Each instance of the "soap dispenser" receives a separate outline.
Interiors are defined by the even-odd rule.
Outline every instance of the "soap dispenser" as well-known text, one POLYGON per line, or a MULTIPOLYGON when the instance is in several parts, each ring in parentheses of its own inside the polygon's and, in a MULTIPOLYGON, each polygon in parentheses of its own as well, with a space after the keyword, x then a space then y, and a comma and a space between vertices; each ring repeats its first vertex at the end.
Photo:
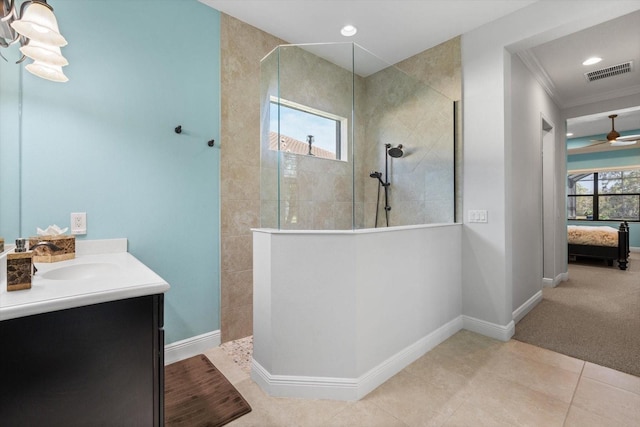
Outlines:
POLYGON ((32 260, 33 252, 26 250, 26 239, 22 238, 16 240, 16 246, 15 251, 7 254, 7 291, 13 291, 27 289, 31 289, 32 267, 32 260))

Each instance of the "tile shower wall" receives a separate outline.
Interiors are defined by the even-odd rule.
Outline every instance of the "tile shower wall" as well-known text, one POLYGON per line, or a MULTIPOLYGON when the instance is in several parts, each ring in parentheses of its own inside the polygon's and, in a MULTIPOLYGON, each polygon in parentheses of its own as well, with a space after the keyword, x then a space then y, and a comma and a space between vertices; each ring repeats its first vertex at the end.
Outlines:
MULTIPOLYGON (((221 128, 221 257, 221 338, 224 342, 247 336, 252 334, 252 302, 253 298, 252 243, 251 227, 260 227, 260 60, 279 45, 288 43, 225 14, 221 14, 221 79, 222 83, 221 128)), ((460 69, 460 39, 456 38, 397 64, 402 70, 428 84, 453 100, 460 99, 461 88, 460 69)), ((374 161, 368 159, 356 165, 356 175, 363 178, 356 180, 356 227, 371 226, 364 223, 365 216, 374 212, 371 208, 364 209, 366 190, 365 185, 373 181, 368 175, 374 161)), ((364 132, 362 112, 356 112, 356 132, 364 132)), ((363 105, 366 100, 364 91, 356 90, 356 103, 363 105)), ((365 153, 356 153, 363 160, 365 153)))
MULTIPOLYGON (((458 101, 456 124, 455 169, 455 199, 456 211, 455 222, 463 222, 462 207, 462 158, 463 143, 462 136, 462 107, 460 102, 462 98, 461 59, 460 38, 459 36, 398 63, 397 67, 409 75, 414 77, 441 93, 451 100, 458 101)), ((428 197, 438 197, 437 193, 433 194, 428 197)), ((444 150, 445 146, 440 148, 444 150)))
POLYGON ((221 13, 221 210, 221 341, 225 342, 252 335, 253 280, 252 261, 252 235, 250 229, 260 226, 260 60, 277 46, 285 42, 228 15, 221 13))
MULTIPOLYGON (((400 71, 394 67, 390 67, 366 78, 365 128, 366 164, 379 171, 385 171, 385 143, 394 146, 402 144, 404 148, 403 158, 388 158, 388 179, 391 184, 388 188, 390 211, 385 213, 382 200, 378 208, 378 225, 385 226, 384 216, 389 215, 389 226, 410 225, 432 223, 453 223, 454 219, 453 161, 454 157, 453 136, 453 102, 421 81, 400 71)), ((376 204, 379 187, 375 180, 369 179, 365 184, 365 227, 370 228, 375 226, 376 204)))

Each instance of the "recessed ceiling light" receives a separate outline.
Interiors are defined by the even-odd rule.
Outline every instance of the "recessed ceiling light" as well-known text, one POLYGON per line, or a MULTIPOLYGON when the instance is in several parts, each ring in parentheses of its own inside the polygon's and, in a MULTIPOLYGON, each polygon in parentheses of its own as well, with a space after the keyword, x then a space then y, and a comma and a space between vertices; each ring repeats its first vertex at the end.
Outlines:
POLYGON ((565 135, 568 137, 575 135, 574 134, 570 132, 565 135))
POLYGON ((351 25, 346 25, 341 29, 341 33, 343 36, 350 37, 356 34, 357 33, 357 29, 355 26, 351 25))
POLYGON ((595 64, 600 62, 601 60, 602 62, 602 58, 598 57, 591 57, 584 61, 582 64, 586 66, 595 64))

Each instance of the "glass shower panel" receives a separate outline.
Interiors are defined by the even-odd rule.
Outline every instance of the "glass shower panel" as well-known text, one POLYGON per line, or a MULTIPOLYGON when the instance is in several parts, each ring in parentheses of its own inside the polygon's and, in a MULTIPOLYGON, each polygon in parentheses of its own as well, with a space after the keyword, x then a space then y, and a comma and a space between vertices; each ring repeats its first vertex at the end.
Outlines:
POLYGON ((272 51, 261 63, 261 227, 288 230, 342 230, 435 223, 452 223, 455 219, 455 128, 454 102, 424 83, 427 76, 413 76, 401 69, 402 63, 391 66, 353 42, 303 45, 282 45, 272 51))
POLYGON ((270 127, 270 122, 274 119, 278 122, 278 110, 275 111, 276 117, 271 117, 270 105, 271 99, 278 97, 278 66, 279 48, 276 48, 261 61, 261 101, 260 152, 260 221, 261 227, 278 229, 280 228, 278 212, 279 198, 278 177, 279 173, 278 169, 279 163, 277 138, 279 131, 275 129, 275 138, 270 127), (269 149, 275 144, 276 150, 269 149))
MULTIPOLYGON (((432 88, 419 78, 402 71, 401 63, 396 66, 388 66, 366 76, 363 102, 356 103, 356 116, 362 118, 364 138, 362 154, 358 151, 359 157, 364 164, 362 168, 357 168, 359 176, 364 176, 364 228, 371 228, 380 227, 454 222, 455 202, 454 178, 455 174, 454 102, 432 88), (372 172, 380 173, 383 182, 372 176, 372 172)), ((356 49, 356 63, 360 57, 356 49)))
MULTIPOLYGON (((353 225, 353 153, 352 121, 353 100, 352 43, 329 45, 280 45, 263 63, 263 70, 269 69, 272 76, 277 69, 277 77, 275 89, 272 84, 273 78, 263 79, 263 116, 262 157, 264 163, 262 181, 266 189, 264 196, 273 197, 275 187, 277 194, 276 218, 268 218, 263 224, 277 224, 275 228, 313 230, 352 229, 353 225), (273 57, 277 56, 276 66, 272 65, 273 57)), ((264 202, 265 209, 272 211, 272 207, 264 202)))

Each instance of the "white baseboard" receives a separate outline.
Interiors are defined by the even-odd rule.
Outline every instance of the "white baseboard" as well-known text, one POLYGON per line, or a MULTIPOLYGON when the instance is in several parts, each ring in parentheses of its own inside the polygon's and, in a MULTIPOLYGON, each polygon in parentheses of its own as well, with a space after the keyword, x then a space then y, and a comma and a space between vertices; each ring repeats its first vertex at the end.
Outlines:
POLYGON ((213 331, 169 344, 165 346, 165 353, 164 357, 166 365, 194 356, 214 347, 220 346, 221 341, 220 330, 213 331))
POLYGON ((515 334, 515 324, 513 320, 506 325, 505 326, 492 323, 479 319, 468 316, 462 315, 463 321, 463 328, 470 331, 474 332, 496 339, 506 342, 515 334))
POLYGON ((630 252, 636 252, 634 253, 640 252, 640 247, 630 247, 630 252))
POLYGON ((447 323, 383 362, 358 378, 359 389, 358 390, 358 399, 362 398, 393 376, 441 343, 459 331, 463 328, 463 321, 460 315, 458 317, 447 323))
POLYGON ((560 283, 568 280, 568 272, 564 272, 566 273, 561 273, 558 275, 553 279, 547 278, 543 278, 543 286, 546 287, 555 287, 560 283))
POLYGON ((539 291, 530 298, 523 304, 514 311, 513 310, 512 317, 514 322, 517 323, 532 309, 539 303, 542 301, 542 291, 539 291))
POLYGON ((314 399, 325 399, 351 401, 360 399, 439 344, 463 328, 462 316, 459 316, 381 363, 364 374, 357 378, 308 377, 283 375, 272 375, 254 359, 252 361, 251 378, 266 392, 270 395, 278 397, 288 397, 314 399))

